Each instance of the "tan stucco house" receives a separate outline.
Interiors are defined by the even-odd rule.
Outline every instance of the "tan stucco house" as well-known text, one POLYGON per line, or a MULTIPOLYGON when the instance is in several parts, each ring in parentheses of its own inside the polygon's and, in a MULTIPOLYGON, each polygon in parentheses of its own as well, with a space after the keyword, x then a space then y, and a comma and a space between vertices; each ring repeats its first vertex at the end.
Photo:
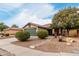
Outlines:
POLYGON ((51 34, 52 36, 52 29, 50 29, 50 24, 43 25, 39 25, 34 23, 29 23, 27 24, 22 28, 30 32, 32 36, 33 35, 36 35, 36 32, 40 29, 44 29, 48 31, 50 36, 51 34))
MULTIPOLYGON (((32 36, 33 35, 36 35, 36 32, 40 29, 44 29, 48 31, 49 35, 51 35, 55 34, 55 33, 54 29, 51 29, 50 26, 51 24, 40 25, 33 23, 29 23, 27 24, 22 28, 30 32, 32 36)), ((71 29, 69 32, 69 36, 73 36, 72 37, 74 36, 78 36, 79 38, 79 30, 75 29, 71 29)), ((68 36, 67 32, 65 32, 65 36, 68 36)))

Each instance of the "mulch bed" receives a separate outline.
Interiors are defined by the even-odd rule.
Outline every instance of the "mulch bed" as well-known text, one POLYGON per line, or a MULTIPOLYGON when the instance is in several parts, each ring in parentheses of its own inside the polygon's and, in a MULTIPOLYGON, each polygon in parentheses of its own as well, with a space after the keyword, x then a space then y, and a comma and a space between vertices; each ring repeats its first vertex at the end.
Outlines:
MULTIPOLYGON (((68 53, 66 52, 71 53, 75 50, 78 49, 79 49, 79 38, 72 38, 76 41, 74 42, 70 45, 69 46, 65 43, 67 42, 59 42, 58 39, 52 39, 52 40, 45 43, 35 48, 34 49, 46 52, 63 52, 68 53)), ((25 42, 23 42, 17 41, 12 43, 14 44, 25 47, 29 47, 31 45, 38 44, 45 41, 46 40, 42 40, 37 38, 38 39, 31 39, 25 42)))

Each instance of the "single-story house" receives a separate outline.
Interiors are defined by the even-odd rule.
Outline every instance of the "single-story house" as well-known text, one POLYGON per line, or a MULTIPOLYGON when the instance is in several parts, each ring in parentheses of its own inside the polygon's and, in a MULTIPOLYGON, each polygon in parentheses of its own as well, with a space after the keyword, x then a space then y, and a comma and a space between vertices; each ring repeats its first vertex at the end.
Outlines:
MULTIPOLYGON (((40 29, 44 29, 48 31, 49 35, 54 35, 55 33, 55 29, 51 29, 50 26, 51 24, 40 25, 33 23, 29 23, 27 24, 22 28, 30 32, 30 34, 34 36, 35 34, 36 36, 36 32, 40 29)), ((69 32, 69 36, 78 36, 79 38, 79 30, 75 29, 71 29, 69 32)), ((67 31, 67 29, 64 34, 66 36, 68 36, 67 31)), ((60 33, 60 31, 57 32, 60 33)))
POLYGON ((30 34, 34 36, 35 34, 36 36, 36 32, 40 29, 46 29, 48 31, 49 35, 52 35, 52 29, 50 29, 50 24, 43 25, 39 25, 34 23, 29 23, 27 24, 22 28, 28 31, 29 33, 30 31, 30 34))
POLYGON ((15 35, 15 33, 22 30, 23 29, 17 28, 8 28, 4 30, 4 33, 7 34, 7 33, 11 35, 15 35))

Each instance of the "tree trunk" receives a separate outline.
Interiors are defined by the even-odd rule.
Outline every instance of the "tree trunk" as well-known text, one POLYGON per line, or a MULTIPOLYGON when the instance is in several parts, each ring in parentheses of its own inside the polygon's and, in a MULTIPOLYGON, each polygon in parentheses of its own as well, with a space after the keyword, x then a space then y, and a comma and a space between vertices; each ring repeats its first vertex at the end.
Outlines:
POLYGON ((62 28, 60 29, 61 33, 60 33, 62 36, 62 28))
POLYGON ((3 35, 2 31, 0 31, 1 33, 1 37, 3 37, 3 35))
POLYGON ((67 36, 69 36, 69 29, 67 29, 67 36))
POLYGON ((56 39, 57 37, 57 29, 54 29, 54 35, 56 39))
POLYGON ((77 37, 79 37, 79 30, 77 28, 77 37))

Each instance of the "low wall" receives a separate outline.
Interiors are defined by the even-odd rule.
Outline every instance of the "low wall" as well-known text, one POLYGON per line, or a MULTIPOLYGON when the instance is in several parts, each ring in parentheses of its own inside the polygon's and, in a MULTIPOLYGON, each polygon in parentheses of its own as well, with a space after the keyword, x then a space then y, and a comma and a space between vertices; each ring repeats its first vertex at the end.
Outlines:
POLYGON ((72 37, 77 37, 77 30, 75 29, 71 29, 69 32, 69 36, 72 37))

